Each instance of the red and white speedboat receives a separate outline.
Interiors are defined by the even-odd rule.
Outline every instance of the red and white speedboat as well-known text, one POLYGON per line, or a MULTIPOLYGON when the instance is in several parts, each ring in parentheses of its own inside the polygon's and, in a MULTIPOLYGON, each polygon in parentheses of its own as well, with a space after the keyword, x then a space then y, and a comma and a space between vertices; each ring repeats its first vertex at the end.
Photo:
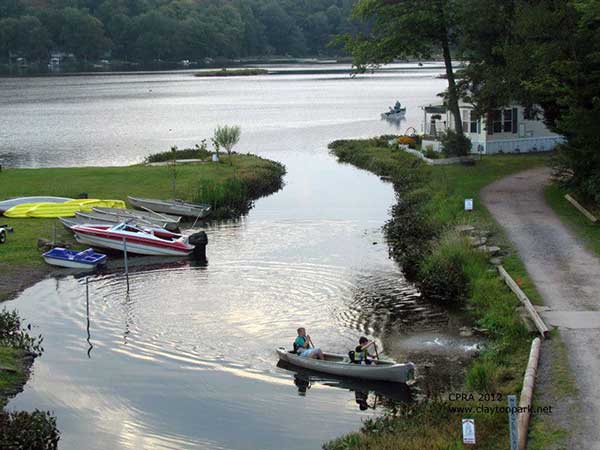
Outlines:
POLYGON ((77 241, 92 246, 124 251, 126 240, 127 252, 143 255, 186 256, 193 252, 196 247, 189 242, 193 236, 185 236, 160 229, 141 229, 131 224, 121 223, 113 226, 105 224, 87 224, 75 225, 71 227, 77 241))

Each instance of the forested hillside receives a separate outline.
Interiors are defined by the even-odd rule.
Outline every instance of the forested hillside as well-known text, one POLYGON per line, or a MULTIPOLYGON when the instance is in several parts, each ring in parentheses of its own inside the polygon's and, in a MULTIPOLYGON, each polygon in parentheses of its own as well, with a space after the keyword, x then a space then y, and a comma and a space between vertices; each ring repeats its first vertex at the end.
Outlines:
POLYGON ((109 57, 115 60, 149 62, 154 61, 201 60, 205 58, 231 58, 272 55, 297 57, 340 54, 340 49, 328 46, 332 34, 346 33, 351 27, 348 18, 355 0, 0 0, 0 62, 7 62, 11 59, 24 58, 28 61, 45 61, 53 50, 71 53, 81 60, 92 60, 109 57))

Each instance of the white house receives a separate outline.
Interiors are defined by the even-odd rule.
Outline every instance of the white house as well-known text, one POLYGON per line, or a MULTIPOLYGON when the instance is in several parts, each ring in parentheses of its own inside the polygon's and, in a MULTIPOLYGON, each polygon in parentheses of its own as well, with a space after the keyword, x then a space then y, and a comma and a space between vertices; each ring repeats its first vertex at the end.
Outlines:
MULTIPOLYGON (((478 118, 473 115, 473 106, 462 102, 459 106, 463 127, 463 132, 470 138, 472 145, 471 153, 493 154, 498 153, 520 153, 552 150, 559 143, 563 141, 563 137, 550 131, 543 122, 541 112, 533 115, 527 113, 524 107, 517 105, 494 110, 485 117, 478 118)), ((440 137, 446 130, 455 128, 453 116, 445 105, 428 105, 422 107, 424 114, 424 119, 422 127, 423 135, 423 148, 431 145, 435 151, 440 151, 440 137)))

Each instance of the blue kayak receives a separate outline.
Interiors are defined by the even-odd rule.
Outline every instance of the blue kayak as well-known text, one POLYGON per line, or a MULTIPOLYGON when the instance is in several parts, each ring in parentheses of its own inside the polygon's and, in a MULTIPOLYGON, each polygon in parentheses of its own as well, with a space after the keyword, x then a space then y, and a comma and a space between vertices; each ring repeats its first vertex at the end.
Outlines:
POLYGON ((47 263, 51 265, 70 268, 85 269, 94 269, 97 265, 106 263, 107 255, 94 252, 92 248, 79 252, 58 247, 56 247, 42 255, 47 263))

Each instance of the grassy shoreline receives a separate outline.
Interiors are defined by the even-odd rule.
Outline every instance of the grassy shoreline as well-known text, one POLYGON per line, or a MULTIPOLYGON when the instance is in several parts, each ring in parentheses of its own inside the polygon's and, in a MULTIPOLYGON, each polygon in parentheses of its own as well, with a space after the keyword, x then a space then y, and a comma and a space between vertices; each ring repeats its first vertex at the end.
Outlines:
MULTIPOLYGON (((361 430, 325 444, 326 450, 393 449, 417 450, 423 448, 445 450, 463 448, 460 432, 460 413, 452 413, 450 407, 470 407, 479 406, 492 408, 506 405, 506 395, 519 393, 528 355, 531 338, 516 310, 519 303, 500 279, 484 254, 476 250, 454 230, 458 225, 471 225, 490 234, 488 244, 501 246, 504 254, 502 264, 521 285, 533 302, 540 303, 541 299, 518 256, 499 227, 478 199, 480 190, 492 182, 507 175, 545 164, 548 155, 509 155, 485 157, 474 166, 427 166, 413 156, 388 147, 386 137, 377 139, 333 142, 329 148, 338 160, 389 178, 394 182, 398 203, 392 210, 392 218, 385 228, 391 255, 404 267, 414 267, 408 274, 426 295, 439 295, 440 301, 462 305, 468 312, 474 325, 489 330, 487 347, 471 364, 466 373, 463 391, 467 393, 500 393, 503 399, 502 403, 483 401, 450 401, 442 398, 407 407, 394 416, 388 416, 365 423, 361 430), (474 211, 465 213, 463 205, 464 198, 474 198, 474 211)), ((509 447, 507 432, 507 414, 473 413, 468 416, 475 419, 478 437, 477 448, 495 450, 509 447)), ((546 432, 539 427, 530 440, 555 442, 565 436, 553 430, 546 432)))
MULTIPOLYGON (((156 198, 172 198, 172 168, 167 166, 157 167, 136 165, 123 167, 52 168, 44 169, 4 169, 0 174, 0 189, 3 199, 14 196, 47 195, 75 197, 84 192, 91 198, 101 198, 126 200, 127 195, 156 198)), ((214 210, 213 219, 236 217, 250 209, 254 200, 277 191, 282 187, 285 168, 279 163, 252 155, 221 156, 221 163, 209 163, 178 165, 176 169, 176 197, 185 200, 210 203, 214 210)), ((41 258, 36 243, 38 238, 52 238, 55 228, 60 232, 61 228, 55 219, 12 219, 2 216, 1 221, 12 226, 15 231, 9 234, 7 242, 0 246, 0 270, 4 273, 0 282, 0 300, 4 300, 46 275, 48 271, 41 258)))

